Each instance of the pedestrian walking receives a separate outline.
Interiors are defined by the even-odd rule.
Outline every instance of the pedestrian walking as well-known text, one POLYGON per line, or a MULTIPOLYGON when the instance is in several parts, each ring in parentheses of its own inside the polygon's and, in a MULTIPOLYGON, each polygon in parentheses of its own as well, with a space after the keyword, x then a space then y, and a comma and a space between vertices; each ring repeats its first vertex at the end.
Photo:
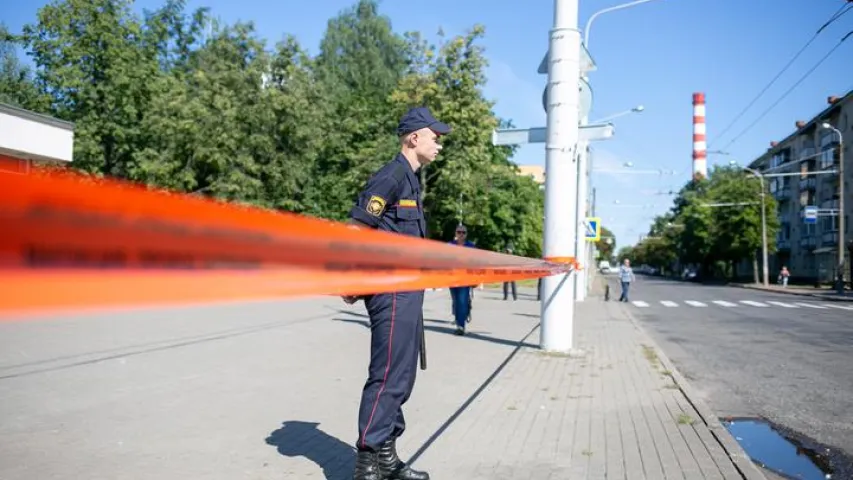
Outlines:
MULTIPOLYGON (((512 295, 513 301, 517 301, 517 286, 515 280, 511 281, 507 281, 503 282, 503 299, 505 302, 508 298, 509 289, 511 288, 512 295)), ((513 246, 510 242, 505 249, 505 253, 512 255, 513 253, 513 246)))
MULTIPOLYGON (((406 428, 402 407, 410 397, 415 382, 419 350, 423 358, 423 310, 424 290, 390 293, 381 293, 359 297, 364 300, 370 320, 371 341, 368 374, 361 396, 358 419, 357 455, 353 480, 429 480, 428 473, 414 470, 398 457, 395 444, 406 428)), ((367 182, 350 213, 352 223, 370 228, 421 238, 426 238, 426 224, 421 201, 421 187, 416 173, 421 167, 434 161, 441 149, 438 137, 450 133, 451 127, 435 119, 428 108, 418 107, 410 110, 401 118, 397 131, 401 149, 393 160, 379 169, 367 182)), ((358 297, 343 297, 347 303, 354 303, 358 297)))
POLYGON ((619 275, 622 291, 619 301, 629 302, 629 293, 630 285, 635 279, 633 271, 630 265, 630 260, 626 258, 623 262, 623 265, 620 266, 619 275))
MULTIPOLYGON (((457 286, 449 288, 452 302, 452 312, 456 326, 455 335, 464 335, 466 324, 471 312, 472 302, 473 286, 457 286)), ((456 227, 454 240, 450 244, 468 247, 475 247, 474 243, 467 239, 467 228, 461 224, 456 227)))
POLYGON ((779 276, 780 283, 782 284, 783 288, 787 287, 790 274, 790 273, 786 266, 782 266, 779 276))

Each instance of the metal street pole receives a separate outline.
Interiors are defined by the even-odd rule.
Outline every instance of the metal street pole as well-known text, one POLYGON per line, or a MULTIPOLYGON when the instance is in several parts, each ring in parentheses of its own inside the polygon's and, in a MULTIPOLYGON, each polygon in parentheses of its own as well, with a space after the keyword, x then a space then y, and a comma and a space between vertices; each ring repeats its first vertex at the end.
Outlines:
MULTIPOLYGON (((575 219, 577 197, 570 187, 577 184, 577 149, 579 126, 580 51, 581 45, 578 24, 578 0, 554 0, 554 24, 550 32, 548 83, 545 201, 544 258, 559 261, 574 256, 577 227, 575 219)), ((573 273, 544 277, 542 285, 540 348, 547 351, 570 351, 573 346, 573 322, 574 312, 573 289, 571 283, 573 273)))
POLYGON ((845 249, 844 236, 844 211, 845 207, 844 176, 844 153, 843 136, 840 130, 828 123, 824 123, 820 126, 833 131, 839 136, 839 166, 838 170, 839 184, 838 190, 839 194, 838 229, 838 245, 836 285, 836 290, 839 295, 844 295, 844 290, 845 286, 844 281, 845 249))
POLYGON ((766 222, 765 191, 764 177, 757 171, 747 167, 743 167, 743 169, 750 172, 758 178, 760 182, 761 194, 760 192, 761 204, 762 243, 762 266, 763 284, 765 287, 769 287, 768 245, 766 222))
MULTIPOLYGON (((591 265, 587 254, 589 243, 586 238, 585 231, 585 222, 587 214, 588 176, 588 155, 586 142, 577 142, 577 171, 575 217, 577 232, 575 246, 575 254, 583 268, 575 273, 574 296, 575 301, 584 301, 586 296, 587 272, 591 265)), ((586 117, 581 118, 581 124, 586 124, 586 117)))

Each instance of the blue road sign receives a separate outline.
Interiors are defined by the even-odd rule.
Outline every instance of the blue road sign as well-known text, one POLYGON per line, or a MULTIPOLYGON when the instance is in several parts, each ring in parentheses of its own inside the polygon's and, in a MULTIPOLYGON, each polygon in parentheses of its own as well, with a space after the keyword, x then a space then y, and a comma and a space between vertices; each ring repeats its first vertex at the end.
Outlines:
POLYGON ((592 241, 594 242, 600 240, 600 226, 601 222, 599 217, 587 217, 584 222, 585 228, 585 237, 588 241, 592 241))
POLYGON ((818 210, 818 206, 804 206, 804 223, 809 224, 813 224, 817 223, 818 210))

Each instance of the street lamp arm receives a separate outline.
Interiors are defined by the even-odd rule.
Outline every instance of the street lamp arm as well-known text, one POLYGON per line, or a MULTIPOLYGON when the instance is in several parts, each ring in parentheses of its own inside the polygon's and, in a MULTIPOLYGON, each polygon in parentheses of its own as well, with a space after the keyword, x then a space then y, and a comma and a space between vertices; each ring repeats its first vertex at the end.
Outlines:
POLYGON ((635 0, 635 1, 624 4, 606 8, 594 13, 588 20, 584 29, 584 45, 589 49, 589 33, 591 25, 594 19, 600 15, 605 13, 614 11, 626 8, 648 2, 653 0, 635 0))
POLYGON ((638 106, 612 115, 610 115, 589 123, 594 125, 595 124, 599 124, 608 121, 633 113, 638 112, 642 112, 645 108, 642 106, 638 106))

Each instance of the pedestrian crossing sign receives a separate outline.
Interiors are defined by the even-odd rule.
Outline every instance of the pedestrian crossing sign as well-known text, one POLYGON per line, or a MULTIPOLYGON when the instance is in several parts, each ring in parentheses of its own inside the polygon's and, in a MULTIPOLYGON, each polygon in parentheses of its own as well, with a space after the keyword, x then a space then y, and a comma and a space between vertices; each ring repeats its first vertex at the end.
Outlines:
POLYGON ((587 217, 584 222, 585 230, 585 237, 587 241, 596 242, 600 240, 601 233, 600 228, 600 218, 596 217, 587 217))

